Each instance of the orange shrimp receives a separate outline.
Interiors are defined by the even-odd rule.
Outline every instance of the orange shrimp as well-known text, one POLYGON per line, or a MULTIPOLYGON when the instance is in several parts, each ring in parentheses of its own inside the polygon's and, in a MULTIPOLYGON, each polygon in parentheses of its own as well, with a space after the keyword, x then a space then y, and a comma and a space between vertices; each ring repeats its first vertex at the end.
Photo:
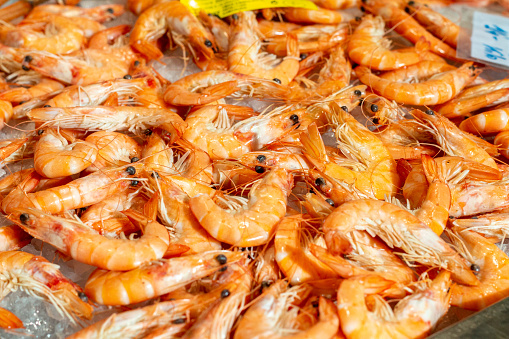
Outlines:
POLYGON ((95 171, 105 167, 116 167, 123 166, 135 161, 141 157, 141 148, 135 140, 127 135, 115 132, 100 131, 91 134, 85 138, 85 142, 95 145, 98 150, 97 157, 89 170, 95 171))
POLYGON ((19 187, 14 190, 2 200, 1 205, 2 210, 8 214, 18 207, 35 207, 45 212, 52 213, 61 213, 67 210, 85 207, 96 203, 108 196, 120 190, 125 190, 130 184, 130 178, 142 169, 142 164, 137 163, 126 167, 103 170, 75 180, 67 184, 42 191, 27 194, 19 187))
POLYGON ((357 0, 314 0, 313 2, 319 6, 323 8, 333 10, 342 9, 346 9, 354 7, 360 5, 361 1, 357 0))
POLYGON ((267 242, 276 225, 286 213, 287 198, 293 186, 293 177, 283 169, 275 168, 268 173, 265 177, 250 190, 249 197, 246 208, 241 208, 232 213, 218 206, 209 195, 203 194, 191 198, 189 202, 191 210, 201 224, 215 239, 233 245, 245 247, 261 245, 267 242))
POLYGON ((288 7, 286 8, 282 8, 281 10, 285 19, 291 22, 297 23, 320 24, 336 24, 341 23, 343 19, 342 15, 338 12, 322 8, 318 8, 315 10, 302 8, 292 7, 288 7))
POLYGON ((453 228, 454 235, 450 238, 458 248, 464 248, 468 255, 474 262, 471 267, 472 271, 476 274, 480 282, 479 286, 467 286, 458 284, 454 284, 451 289, 451 304, 463 308, 475 310, 480 310, 506 297, 509 293, 508 277, 506 276, 509 263, 509 257, 500 249, 494 244, 482 236, 472 231, 457 226, 453 228))
POLYGON ((471 117, 465 120, 460 123, 459 128, 464 131, 477 134, 486 135, 490 134, 497 133, 509 130, 509 108, 505 108, 501 109, 497 109, 484 112, 471 117))
POLYGON ((54 305, 57 311, 62 315, 68 318, 74 323, 75 321, 75 316, 83 317, 89 319, 91 318, 93 310, 81 288, 63 275, 59 270, 58 266, 49 262, 43 257, 19 251, 6 251, 0 253, 0 274, 2 277, 1 296, 3 297, 9 293, 14 287, 19 286, 32 295, 47 300, 54 305))
POLYGON ((98 154, 97 146, 89 142, 72 138, 66 138, 65 132, 63 135, 54 129, 45 129, 35 148, 34 159, 34 166, 37 172, 47 178, 55 178, 68 176, 79 173, 93 164, 98 154))
POLYGON ((23 322, 15 315, 11 312, 5 309, 0 307, 0 328, 8 329, 23 328, 24 328, 23 322))
POLYGON ((208 59, 212 58, 216 48, 215 41, 211 33, 207 31, 195 16, 190 12, 188 8, 178 1, 170 1, 157 4, 144 11, 137 19, 130 36, 130 43, 132 47, 150 59, 159 59, 164 55, 155 45, 158 39, 167 31, 169 31, 174 42, 178 45, 188 47, 194 56, 198 51, 208 59))
POLYGON ((399 247, 405 252, 404 257, 408 260, 413 260, 428 266, 442 267, 450 271, 454 280, 469 285, 477 286, 479 282, 468 266, 466 261, 442 239, 416 217, 409 212, 395 205, 386 202, 375 200, 358 200, 345 203, 335 209, 331 215, 324 221, 323 228, 328 249, 333 253, 348 253, 352 247, 348 235, 355 230, 366 230, 378 236, 390 247, 399 247))
POLYGON ((104 49, 106 50, 110 48, 115 45, 117 40, 126 35, 130 32, 131 28, 129 25, 119 25, 113 27, 102 30, 94 34, 88 41, 88 48, 93 49, 104 49))
POLYGON ((384 29, 385 25, 382 17, 374 17, 370 15, 365 15, 350 38, 348 45, 348 54, 351 60, 361 65, 369 67, 373 70, 392 70, 418 63, 421 59, 418 48, 413 52, 405 52, 391 51, 389 48, 391 41, 384 37, 384 29))
POLYGON ((501 154, 507 159, 509 159, 509 131, 504 131, 506 132, 501 132, 497 134, 493 142, 498 147, 501 154))
POLYGON ((20 249, 29 243, 30 243, 31 237, 17 225, 11 224, 13 225, 9 225, 0 227, 0 251, 12 251, 20 249))
POLYGON ((170 292, 215 272, 226 265, 234 263, 242 259, 244 255, 240 252, 220 251, 210 251, 183 257, 168 259, 162 259, 150 262, 130 271, 122 272, 99 270, 94 271, 86 283, 85 292, 90 299, 104 305, 128 305, 151 299, 170 292))
POLYGON ((415 64, 402 68, 384 73, 380 75, 380 78, 391 81, 398 82, 411 82, 415 80, 419 81, 423 79, 427 79, 434 75, 456 69, 457 68, 444 62, 436 61, 423 60, 415 64))
POLYGON ((360 81, 370 87, 379 94, 391 100, 410 105, 431 105, 443 103, 451 99, 476 78, 480 74, 480 70, 475 67, 472 62, 467 62, 457 69, 443 73, 430 80, 414 84, 396 82, 384 79, 372 73, 370 69, 364 66, 358 66, 354 70, 360 81))
MULTIPOLYGON (((162 258, 169 244, 169 236, 165 227, 155 221, 147 220, 143 228, 143 234, 138 240, 116 239, 109 239, 79 222, 50 215, 32 208, 19 208, 13 210, 10 219, 16 222, 29 233, 55 246, 62 252, 69 255, 75 260, 109 270, 131 270, 145 263, 162 258)), ((139 218, 138 213, 131 211, 124 211, 128 217, 139 218)))
POLYGON ((35 97, 43 96, 49 93, 57 91, 62 90, 65 86, 58 81, 46 78, 42 78, 40 82, 35 85, 28 88, 20 87, 8 90, 0 93, 0 100, 4 100, 12 102, 19 102, 31 100, 35 97))
POLYGON ((12 117, 13 117, 14 113, 13 107, 10 101, 0 100, 0 131, 5 125, 5 123, 9 122, 12 117))
POLYGON ((124 6, 120 4, 110 4, 87 8, 77 6, 65 5, 47 4, 45 5, 39 5, 33 8, 29 15, 28 14, 27 19, 34 19, 46 16, 49 14, 54 14, 70 18, 84 18, 102 23, 112 20, 125 12, 124 6))
POLYGON ((280 63, 275 66, 275 59, 269 56, 260 54, 261 44, 261 38, 256 34, 257 28, 257 23, 255 15, 252 11, 238 13, 238 17, 233 24, 229 43, 228 62, 228 67, 229 71, 255 76, 260 78, 272 80, 280 84, 286 85, 291 82, 298 72, 299 68, 299 51, 297 37, 289 33, 286 44, 287 48, 287 57, 280 63))

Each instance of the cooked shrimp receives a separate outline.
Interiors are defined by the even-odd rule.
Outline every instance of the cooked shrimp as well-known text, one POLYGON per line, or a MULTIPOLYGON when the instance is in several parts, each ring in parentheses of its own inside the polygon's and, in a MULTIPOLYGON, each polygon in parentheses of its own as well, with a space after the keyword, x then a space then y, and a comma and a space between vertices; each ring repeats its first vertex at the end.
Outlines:
POLYGON ((502 132, 508 130, 509 130, 509 107, 504 109, 497 109, 484 112, 473 116, 465 120, 460 123, 459 128, 464 131, 477 134, 485 135, 502 132))
POLYGON ((482 309, 496 302, 505 298, 509 293, 509 279, 507 275, 507 270, 509 263, 509 257, 500 249, 494 244, 482 236, 472 231, 457 227, 453 227, 454 235, 450 237, 454 244, 465 251, 467 256, 473 259, 473 263, 471 268, 478 278, 481 283, 477 286, 468 286, 457 284, 453 284, 451 291, 452 295, 451 300, 452 305, 467 309, 478 310, 482 309))
POLYGON ((57 54, 67 54, 79 50, 85 43, 86 39, 81 29, 71 19, 60 16, 51 16, 42 19, 31 25, 25 25, 18 27, 4 24, 0 29, 0 38, 4 44, 12 47, 32 49, 57 54), (34 28, 38 28, 51 33, 47 35, 39 32, 34 28))
POLYGON ((0 251, 12 251, 20 249, 29 243, 31 239, 31 237, 17 225, 11 224, 13 225, 9 225, 0 227, 0 251))
MULTIPOLYGON (((503 88, 493 91, 488 87, 479 88, 478 95, 471 97, 464 97, 461 95, 471 88, 467 88, 467 90, 462 91, 459 95, 445 103, 436 107, 437 111, 442 114, 447 118, 464 117, 470 116, 472 112, 497 103, 498 102, 506 100, 509 96, 509 88, 503 88)), ((472 86, 475 87, 481 87, 485 85, 472 86)))
POLYGON ((369 67, 373 70, 392 70, 418 63, 421 59, 420 55, 418 50, 411 52, 404 52, 392 51, 389 49, 391 41, 384 37, 384 30, 385 24, 382 17, 374 17, 370 15, 365 15, 359 25, 351 36, 348 45, 348 54, 351 60, 361 65, 369 67))
POLYGON ((0 129, 4 128, 5 123, 9 122, 12 117, 13 117, 14 113, 12 105, 9 101, 1 100, 0 101, 0 129))
POLYGON ((163 295, 213 273, 225 265, 239 261, 243 256, 241 252, 218 251, 211 251, 183 257, 168 259, 162 259, 150 262, 130 271, 120 272, 97 270, 92 273, 85 287, 85 292, 93 301, 105 305, 129 305, 163 295))
POLYGON ((509 137, 509 131, 505 131, 497 134, 493 142, 498 147, 501 154, 507 159, 509 159, 509 140, 508 135, 509 137))
POLYGON ((272 80, 280 84, 286 85, 291 82, 298 72, 299 68, 299 51, 297 38, 290 33, 287 37, 287 56, 281 63, 277 63, 274 57, 260 53, 261 45, 261 40, 257 33, 257 23, 255 14, 252 11, 240 12, 232 27, 229 44, 228 61, 228 67, 229 71, 255 76, 259 78, 272 80))
POLYGON ((494 212, 468 218, 455 219, 452 223, 454 226, 458 226, 462 228, 465 228, 469 231, 473 231, 480 234, 489 239, 494 239, 498 242, 499 241, 503 242, 509 235, 509 226, 508 222, 509 214, 506 209, 494 212))
POLYGON ((357 200, 345 203, 334 210, 324 222, 323 228, 328 249, 333 253, 348 253, 353 248, 347 234, 355 230, 366 230, 371 234, 379 236, 388 246, 401 248, 406 254, 402 254, 406 260, 416 261, 424 265, 441 267, 451 271, 453 278, 457 281, 470 285, 479 285, 478 281, 463 258, 429 228, 413 215, 400 207, 386 202, 374 200, 357 200))
POLYGON ((384 302, 389 312, 387 320, 368 310, 365 299, 365 294, 382 289, 387 286, 388 281, 377 277, 362 277, 345 280, 341 285, 338 291, 338 309, 341 327, 346 337, 350 339, 363 338, 420 338, 428 332, 448 310, 450 297, 449 288, 451 284, 448 272, 441 272, 434 280, 411 295, 401 300, 397 305, 393 313, 389 306, 384 302))
POLYGON ((191 211, 189 204, 190 197, 201 193, 213 195, 215 190, 194 180, 175 176, 160 176, 154 175, 149 177, 149 184, 156 193, 155 199, 158 207, 157 211, 161 220, 167 227, 170 233, 171 243, 185 246, 189 249, 184 254, 192 254, 221 249, 221 243, 207 233, 207 232, 200 224, 191 211))
POLYGON ((322 236, 313 237, 309 234, 309 230, 304 227, 304 222, 302 214, 295 215, 284 217, 279 224, 275 233, 274 244, 276 263, 292 285, 296 285, 311 281, 338 277, 336 273, 311 254, 310 249, 310 245, 315 244, 325 244, 322 236))
POLYGON ((158 127, 162 128, 171 133, 174 140, 182 134, 185 124, 181 118, 175 113, 168 109, 157 109, 141 107, 119 107, 94 106, 90 107, 48 108, 40 108, 31 110, 29 116, 33 121, 42 122, 44 123, 43 127, 50 127, 57 126, 61 128, 80 129, 84 129, 90 131, 120 131, 141 132, 149 128, 158 127))
POLYGON ((314 9, 309 9, 293 7, 281 8, 284 17, 289 21, 294 23, 325 24, 337 24, 342 22, 343 18, 339 12, 321 8, 314 9))
POLYGON ((420 81, 424 79, 427 79, 437 74, 457 69, 455 67, 444 62, 423 60, 415 64, 409 66, 380 74, 380 78, 391 81, 398 82, 411 82, 420 81))
POLYGON ((411 114, 431 127, 430 131, 433 133, 439 145, 440 145, 447 155, 463 157, 464 159, 480 163, 493 168, 498 170, 498 168, 493 158, 482 148, 467 135, 469 134, 462 131, 448 119, 435 112, 428 110, 425 112, 418 110, 413 110, 411 114))
POLYGON ((59 270, 59 266, 49 262, 43 257, 19 251, 6 251, 0 253, 0 294, 2 298, 13 290, 18 288, 30 294, 35 297, 45 299, 54 305, 59 314, 68 318, 74 323, 76 316, 90 319, 92 315, 93 309, 81 288, 63 275, 59 270))
POLYGON ((184 46, 189 49, 194 56, 198 51, 208 58, 212 58, 216 48, 214 39, 211 33, 207 31, 195 16, 190 12, 188 8, 178 1, 169 1, 157 4, 149 8, 138 17, 130 35, 130 43, 132 47, 150 59, 160 59, 163 55, 161 51, 157 48, 155 44, 159 38, 163 36, 166 31, 169 31, 172 39, 177 45, 184 46))
MULTIPOLYGON (((152 260, 161 259, 169 245, 169 236, 165 227, 157 222, 146 219, 143 229, 143 234, 138 240, 116 239, 108 239, 81 223, 72 220, 53 216, 32 208, 21 208, 13 210, 11 220, 18 219, 17 223, 29 233, 55 246, 62 252, 69 255, 75 260, 109 270, 130 270, 152 260)), ((140 215, 132 211, 125 211, 126 215, 140 219, 140 215)))
POLYGON ((89 39, 88 44, 88 48, 93 49, 102 49, 107 50, 111 48, 116 45, 117 41, 123 41, 119 40, 127 35, 130 32, 131 28, 129 25, 119 25, 117 26, 111 27, 100 31, 96 33, 89 39))
POLYGON ((27 101, 37 97, 45 95, 49 93, 61 90, 65 87, 58 81, 46 78, 42 78, 40 82, 28 88, 22 87, 14 88, 0 93, 0 100, 4 100, 12 102, 18 102, 27 101))
POLYGON ((93 171, 98 170, 104 167, 117 167, 126 165, 134 161, 132 159, 140 159, 141 155, 141 148, 133 138, 121 133, 113 132, 100 131, 91 134, 85 138, 85 142, 95 145, 98 150, 97 157, 90 169, 93 171))
POLYGON ((34 166, 37 172, 47 178, 55 178, 68 176, 79 173, 93 164, 96 159, 98 152, 98 147, 89 142, 71 138, 71 143, 66 139, 65 134, 63 135, 54 129, 46 129, 39 140, 36 145, 34 157, 34 166))
POLYGON ((202 226, 217 240, 230 244, 244 247, 261 245, 267 242, 274 228, 286 212, 287 197, 293 186, 293 177, 283 169, 275 168, 250 190, 247 206, 238 210, 228 211, 218 206, 210 196, 203 194, 191 198, 189 202, 192 211, 202 226))
POLYGON ((384 79, 372 73, 370 69, 364 66, 359 66, 355 68, 355 72, 361 82, 370 87, 376 92, 388 99, 398 101, 396 102, 412 105, 431 105, 443 103, 451 99, 476 78, 481 72, 474 66, 472 62, 467 62, 457 69, 440 74, 430 80, 415 84, 395 82, 384 79))
POLYGON ((8 329, 23 328, 24 328, 23 322, 15 315, 11 312, 5 309, 0 307, 0 328, 8 329))
POLYGON ((200 11, 198 18, 207 29, 213 34, 217 47, 219 53, 227 53, 228 49, 230 30, 230 26, 224 21, 214 15, 208 14, 204 10, 200 11))
POLYGON ((120 4, 111 4, 98 6, 89 8, 85 8, 77 6, 71 6, 69 5, 65 6, 53 4, 47 4, 45 5, 39 5, 33 8, 29 15, 28 14, 27 19, 34 19, 45 16, 49 14, 54 14, 70 18, 84 18, 102 23, 109 21, 121 15, 125 12, 124 6, 120 4))
POLYGON ((8 214, 18 207, 34 207, 48 213, 61 213, 67 210, 85 207, 96 203, 116 192, 126 189, 130 184, 130 177, 141 170, 143 164, 132 164, 131 166, 120 168, 114 168, 96 172, 90 175, 75 180, 67 184, 42 191, 27 194, 19 187, 14 190, 2 200, 1 205, 2 210, 8 214))
POLYGON ((319 6, 323 8, 332 10, 345 9, 355 7, 360 4, 360 0, 314 0, 313 2, 319 6))

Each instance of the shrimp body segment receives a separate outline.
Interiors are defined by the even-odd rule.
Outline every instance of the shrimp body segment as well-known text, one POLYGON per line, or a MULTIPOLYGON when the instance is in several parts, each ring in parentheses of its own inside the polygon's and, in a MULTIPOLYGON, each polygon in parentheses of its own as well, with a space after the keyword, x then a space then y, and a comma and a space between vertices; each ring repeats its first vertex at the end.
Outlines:
POLYGON ((364 230, 377 235, 390 247, 398 247, 405 251, 407 259, 416 261, 425 265, 442 267, 450 271, 455 280, 468 285, 478 285, 479 283, 466 261, 443 240, 411 213, 395 205, 386 202, 375 200, 356 200, 345 203, 334 210, 324 222, 323 228, 328 249, 334 254, 339 253, 348 253, 352 246, 347 234, 355 230, 364 230))
POLYGON ((217 240, 233 245, 246 247, 260 245, 267 242, 275 226, 286 213, 287 198, 293 186, 293 177, 285 169, 275 168, 265 176, 262 180, 251 189, 247 208, 238 211, 230 212, 219 207, 209 195, 202 194, 191 198, 190 203, 191 210, 203 227, 217 240))

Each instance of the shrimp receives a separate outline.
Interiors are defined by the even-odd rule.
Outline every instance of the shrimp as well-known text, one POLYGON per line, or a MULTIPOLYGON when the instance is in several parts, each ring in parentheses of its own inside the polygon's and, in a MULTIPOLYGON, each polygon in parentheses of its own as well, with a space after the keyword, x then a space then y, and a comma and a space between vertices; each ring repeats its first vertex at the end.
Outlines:
POLYGON ((328 9, 318 8, 314 10, 310 9, 301 8, 293 7, 281 8, 284 17, 288 21, 296 23, 319 24, 337 24, 341 23, 343 19, 342 15, 338 12, 329 10, 328 9))
POLYGON ((449 288, 451 284, 448 272, 441 272, 436 278, 409 296, 401 300, 396 306, 393 313, 390 307, 384 301, 384 305, 389 313, 385 319, 374 312, 369 312, 365 299, 365 294, 382 289, 388 285, 389 281, 376 277, 362 277, 345 280, 341 285, 338 291, 338 309, 341 327, 344 333, 348 339, 365 338, 419 338, 425 336, 438 321, 448 311, 450 297, 449 288))
POLYGON ((435 11, 427 6, 414 1, 415 2, 409 2, 405 8, 409 10, 410 14, 412 14, 414 18, 430 32, 444 42, 453 47, 456 48, 459 34, 460 32, 460 26, 446 18, 446 17, 435 11))
POLYGON ((370 69, 364 66, 357 66, 354 71, 361 82, 370 87, 376 92, 388 99, 397 101, 399 103, 414 105, 433 105, 443 103, 451 99, 476 78, 480 74, 480 70, 475 67, 472 62, 467 62, 455 70, 449 71, 436 76, 433 79, 415 84, 396 82, 384 79, 372 73, 370 69))
POLYGON ((20 150, 23 150, 23 146, 27 145, 29 142, 29 138, 19 138, 21 139, 7 140, 6 139, 7 144, 5 146, 1 144, 0 145, 0 162, 4 162, 9 160, 8 159, 13 155, 20 150))
POLYGON ((191 211, 189 204, 190 197, 201 193, 213 195, 215 190, 194 180, 175 176, 165 176, 151 175, 149 178, 149 183, 151 187, 156 193, 154 196, 158 206, 157 211, 162 222, 167 226, 170 236, 172 244, 183 245, 189 249, 184 254, 194 254, 208 251, 221 249, 221 244, 211 236, 207 232, 200 224, 191 211))
POLYGON ((266 20, 258 20, 258 29, 263 37, 268 38, 285 35, 289 32, 296 29, 304 26, 292 23, 266 20))
POLYGON ((464 159, 480 163, 495 169, 499 169, 498 168, 494 160, 486 151, 470 138, 468 134, 462 131, 448 119, 435 112, 432 110, 428 110, 425 112, 418 110, 412 110, 411 114, 431 127, 430 131, 433 133, 438 143, 447 155, 463 157, 464 159))
POLYGON ((0 307, 0 328, 8 329, 23 328, 24 328, 23 322, 15 315, 11 312, 5 309, 0 307))
POLYGON ((49 14, 53 14, 70 18, 84 18, 102 23, 112 20, 125 12, 124 6, 120 4, 111 4, 98 6, 89 8, 85 8, 76 6, 66 6, 51 4, 44 5, 39 5, 33 8, 29 15, 28 14, 27 19, 34 19, 46 16, 49 14))
POLYGON ((134 139, 124 134, 115 132, 100 131, 91 134, 85 138, 85 142, 95 145, 98 150, 96 159, 92 164, 90 170, 95 171, 105 167, 118 167, 126 165, 141 158, 141 148, 134 139))
POLYGON ((509 279, 506 274, 509 263, 509 257, 500 249, 482 236, 472 231, 464 229, 457 226, 452 229, 453 233, 451 239, 458 248, 463 248, 467 255, 473 259, 472 270, 477 276, 480 282, 479 286, 467 286, 458 284, 454 284, 451 288, 451 305, 474 310, 480 310, 496 302, 505 298, 509 293, 509 279))
POLYGON ((213 34, 217 47, 219 53, 227 53, 228 49, 230 30, 230 26, 222 20, 214 15, 208 14, 204 10, 200 11, 198 18, 207 29, 213 34))
POLYGON ((265 167, 271 168, 276 167, 280 167, 285 169, 288 171, 295 171, 306 170, 311 168, 310 164, 302 153, 298 153, 293 150, 284 150, 280 151, 265 151, 251 152, 241 155, 238 159, 239 162, 245 166, 255 170, 261 171, 265 167))
POLYGON ((373 13, 382 17, 385 21, 387 25, 406 39, 415 44, 422 38, 428 42, 430 50, 439 55, 451 60, 460 61, 456 56, 456 50, 435 37, 417 22, 413 17, 397 6, 378 0, 368 0, 363 3, 363 7, 373 13))
POLYGON ((93 49, 102 49, 107 50, 111 48, 117 44, 117 41, 121 41, 120 39, 126 36, 130 32, 131 28, 129 25, 120 25, 102 30, 96 33, 89 39, 88 44, 88 48, 93 49))
POLYGON ((122 272, 99 270, 94 271, 86 283, 85 292, 91 300, 104 305, 128 305, 151 299, 170 292, 215 272, 219 269, 242 259, 243 254, 239 252, 221 251, 210 251, 188 256, 169 259, 162 259, 150 262, 130 271, 122 272))
POLYGON ((493 239, 498 242, 503 242, 509 235, 508 221, 509 214, 506 209, 503 210, 469 218, 455 219, 452 224, 461 228, 465 228, 469 231, 473 231, 480 234, 489 239, 493 239))
POLYGON ((384 29, 385 25, 382 17, 374 17, 370 15, 365 15, 350 38, 348 45, 348 54, 351 60, 361 65, 369 67, 373 70, 392 70, 418 63, 421 59, 418 48, 413 52, 405 52, 391 51, 389 48, 391 41, 384 37, 384 29))
POLYGON ((126 131, 140 133, 148 128, 159 127, 172 134, 172 141, 181 136, 185 125, 186 125, 180 116, 168 109, 159 109, 140 107, 119 107, 94 106, 90 107, 48 108, 32 109, 28 115, 33 121, 44 123, 43 127, 55 127, 75 129, 84 129, 90 131, 126 131))
MULTIPOLYGON (((109 239, 79 222, 50 215, 32 208, 17 208, 12 213, 11 220, 16 220, 19 225, 29 233, 55 246, 62 252, 69 255, 75 260, 109 270, 130 270, 152 260, 161 259, 169 245, 169 236, 165 227, 159 223, 147 219, 143 228, 143 234, 138 240, 116 239, 109 239)), ((124 211, 128 217, 139 218, 138 213, 131 211, 124 211)))
MULTIPOLYGON (((326 51, 345 41, 349 29, 343 24, 338 25, 313 25, 300 27, 290 30, 291 34, 296 36, 298 40, 299 51, 301 54, 300 59, 304 55, 315 52, 326 51)), ((278 35, 266 39, 268 43, 267 48, 267 52, 280 56, 286 56, 288 51, 287 48, 287 39, 286 35, 278 35)), ((258 25, 260 30, 260 22, 258 25)))
POLYGON ((272 80, 280 84, 285 85, 289 84, 297 74, 299 69, 299 50, 297 37, 289 33, 287 36, 287 56, 281 63, 277 64, 274 57, 260 53, 261 45, 261 38, 256 34, 257 28, 257 21, 254 13, 250 11, 238 13, 238 18, 233 24, 229 43, 228 62, 228 70, 234 72, 255 76, 259 78, 272 80))
POLYGON ((189 75, 178 80, 168 86, 164 94, 164 99, 167 103, 178 106, 205 105, 216 101, 233 94, 247 96, 257 98, 285 98, 288 94, 288 89, 285 87, 271 80, 261 79, 248 75, 225 71, 210 70, 189 75))
MULTIPOLYGON (((463 91, 457 96, 451 100, 443 104, 436 107, 437 111, 448 118, 467 117, 471 115, 471 112, 481 109, 489 105, 494 104, 509 97, 509 88, 503 88, 493 91, 489 91, 489 87, 484 89, 479 89, 479 94, 476 96, 468 98, 463 98, 462 95, 466 90, 463 91)), ((483 86, 484 85, 474 86, 475 87, 483 86)))
POLYGON ((65 87, 58 81, 47 78, 42 78, 40 82, 37 84, 28 88, 22 87, 11 89, 0 93, 0 100, 4 100, 12 102, 17 102, 28 101, 36 97, 43 96, 49 93, 61 90, 65 87))
POLYGON ((297 316, 298 308, 291 305, 298 296, 299 290, 303 287, 297 286, 286 290, 286 282, 280 280, 268 288, 262 296, 253 304, 249 307, 244 315, 239 322, 233 338, 235 339, 246 338, 255 338, 259 339, 276 338, 301 339, 314 338, 330 338, 334 336, 338 330, 339 321, 335 305, 330 301, 323 297, 319 298, 319 320, 316 324, 305 331, 300 331, 294 328, 296 324, 291 324, 292 320, 297 316))
POLYGON ((457 69, 455 67, 444 62, 423 60, 415 64, 402 68, 380 74, 380 78, 391 81, 398 82, 408 82, 419 81, 423 79, 427 79, 437 74, 457 69))
POLYGON ((18 27, 5 24, 0 28, 0 38, 4 44, 11 47, 32 49, 57 54, 66 54, 77 51, 85 44, 86 39, 81 29, 75 25, 72 19, 59 16, 50 16, 30 25, 25 25, 18 27), (41 25, 44 27, 42 31, 52 32, 48 35, 40 33, 30 28, 42 28, 41 25))
POLYGON ((11 102, 3 100, 0 100, 0 131, 5 125, 5 123, 9 122, 13 116, 14 115, 14 111, 11 102))
POLYGON ((313 2, 318 5, 318 6, 323 8, 332 10, 345 9, 351 8, 360 5, 360 1, 358 0, 314 0, 313 2))
POLYGON ((2 298, 12 291, 18 288, 30 294, 35 297, 45 299, 54 305, 59 314, 68 318, 75 324, 75 316, 91 319, 93 310, 81 288, 63 275, 59 270, 59 266, 49 262, 43 257, 20 251, 6 251, 0 253, 0 294, 2 298))
POLYGON ((7 214, 11 213, 15 209, 19 207, 34 207, 48 213, 61 213, 67 210, 89 206, 101 201, 108 196, 121 190, 125 190, 130 184, 131 176, 143 169, 140 163, 121 168, 115 168, 103 170, 75 180, 67 184, 38 192, 25 194, 22 189, 18 187, 10 193, 2 200, 1 205, 2 210, 7 214))
POLYGON ((509 131, 505 131, 497 134, 493 142, 499 149, 501 154, 507 159, 509 159, 509 140, 508 135, 509 137, 509 131))
POLYGON ((276 225, 286 213, 287 198, 293 187, 293 177, 283 169, 275 168, 270 172, 250 190, 249 199, 246 206, 237 210, 230 211, 222 209, 209 195, 201 194, 191 198, 189 202, 191 210, 202 226, 217 240, 233 245, 245 247, 261 245, 268 241, 276 225))
POLYGON ((460 129, 466 132, 484 135, 488 135, 490 134, 497 133, 509 130, 509 108, 505 108, 501 109, 497 109, 484 112, 471 117, 461 122, 459 126, 460 129))
POLYGON ((22 248, 26 245, 30 243, 31 237, 17 225, 11 224, 13 225, 8 225, 0 227, 0 251, 12 251, 17 250, 22 248))
POLYGON ((93 164, 96 159, 98 152, 98 147, 89 142, 71 138, 70 144, 66 137, 54 129, 46 129, 39 140, 36 145, 34 157, 34 166, 37 172, 47 178, 55 178, 68 176, 79 173, 93 164))
POLYGON ((320 246, 312 244, 310 248, 311 253, 319 260, 342 278, 348 278, 366 275, 375 275, 396 282, 390 288, 384 291, 384 295, 399 298, 404 297, 407 293, 405 288, 415 281, 414 272, 381 241, 375 238, 370 236, 364 231, 355 231, 350 235, 350 240, 355 249, 353 252, 347 254, 335 255, 330 254, 327 250, 320 246))
POLYGON ((374 200, 357 200, 344 203, 333 211, 324 222, 323 228, 328 249, 332 254, 339 253, 348 253, 353 247, 347 235, 354 231, 364 230, 373 235, 379 236, 388 246, 401 248, 406 254, 402 254, 406 260, 410 260, 418 262, 424 265, 441 267, 450 271, 454 280, 469 285, 479 285, 478 281, 463 258, 429 228, 416 217, 409 212, 395 205, 386 202, 374 200))
POLYGON ((317 280, 333 278, 338 278, 337 274, 311 254, 310 247, 315 244, 325 244, 322 236, 312 237, 309 233, 309 229, 302 226, 305 220, 301 214, 284 217, 279 224, 275 233, 274 244, 276 263, 292 285, 296 285, 317 280))
POLYGON ((157 41, 166 31, 170 31, 172 40, 178 45, 187 47, 194 56, 198 51, 208 59, 213 57, 216 46, 214 38, 211 33, 207 31, 195 16, 190 12, 188 8, 178 1, 169 1, 157 4, 144 11, 137 19, 130 36, 130 43, 132 47, 142 54, 150 59, 159 59, 163 56, 162 52, 154 45, 157 41))
POLYGON ((260 284, 264 286, 272 284, 280 278, 280 272, 279 267, 276 261, 275 254, 274 243, 270 243, 268 248, 265 249, 264 252, 259 254, 256 259, 255 265, 256 267, 254 271, 254 280, 255 284, 260 284))

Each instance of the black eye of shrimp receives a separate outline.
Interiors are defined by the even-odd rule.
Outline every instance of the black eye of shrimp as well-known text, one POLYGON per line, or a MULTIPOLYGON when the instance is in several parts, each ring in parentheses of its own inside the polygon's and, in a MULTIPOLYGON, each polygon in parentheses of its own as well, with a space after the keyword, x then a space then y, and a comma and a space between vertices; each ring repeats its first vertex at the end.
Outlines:
POLYGON ((376 104, 372 104, 370 107, 371 111, 373 112, 377 112, 379 108, 378 107, 376 104))
POLYGON ((361 94, 363 93, 359 90, 355 90, 354 93, 354 95, 359 96, 363 95, 361 94))
POLYGON ((479 273, 481 269, 480 266, 474 263, 474 265, 473 263, 470 267, 471 271, 475 274, 479 273))
POLYGON ((172 324, 182 324, 186 322, 186 318, 178 318, 174 320, 173 319, 172 324))
POLYGON ((300 60, 303 60, 307 58, 308 56, 309 55, 305 53, 301 53, 303 54, 300 54, 300 60))
POLYGON ((293 114, 289 117, 290 119, 291 120, 292 120, 294 125, 298 123, 299 123, 299 116, 297 114, 293 114))
POLYGON ((434 115, 434 111, 432 110, 427 110, 425 113, 428 115, 434 115))
POLYGON ((137 180, 132 180, 130 184, 132 187, 133 185, 133 187, 138 185, 139 183, 139 181, 137 180))
POLYGON ((29 219, 29 215, 26 213, 22 213, 19 218, 22 223, 25 224, 29 219))
POLYGON ((128 74, 126 74, 123 78, 127 80, 131 80, 132 78, 132 76, 128 74))
POLYGON ((335 205, 334 201, 331 199, 327 198, 325 201, 330 205, 334 207, 335 205))
POLYGON ((79 293, 78 291, 78 297, 84 302, 88 302, 88 298, 86 294, 85 293, 80 291, 79 293))
POLYGON ((265 168, 261 166, 257 165, 256 167, 255 165, 255 172, 260 174, 265 172, 265 168))
POLYGON ((130 175, 134 175, 136 173, 136 169, 132 166, 128 166, 126 169, 126 172, 130 175))
POLYGON ((131 163, 132 163, 136 162, 140 160, 138 157, 134 157, 130 159, 131 163))
POLYGON ((348 112, 348 107, 346 106, 341 106, 341 109, 345 111, 346 112, 348 112))
POLYGON ((317 186, 321 186, 326 184, 326 181, 322 178, 320 177, 316 179, 315 182, 315 183, 317 186))
POLYGON ((215 257, 215 258, 218 262, 219 264, 223 265, 227 263, 227 258, 224 254, 220 254, 215 257))
POLYGON ((221 292, 221 298, 225 298, 229 296, 230 296, 230 291, 227 289, 223 290, 221 292))
POLYGON ((259 163, 264 163, 266 160, 266 156, 264 155, 258 155, 256 159, 259 163))
POLYGON ((30 55, 26 55, 23 60, 23 62, 30 63, 32 60, 33 62, 33 57, 30 55))
POLYGON ((204 43, 206 47, 210 47, 208 48, 212 47, 212 42, 210 40, 206 39, 204 43))
POLYGON ((273 81, 279 84, 282 84, 281 80, 277 78, 275 78, 271 80, 273 80, 273 81))
POLYGON ((151 173, 151 177, 157 179, 161 178, 160 177, 160 175, 156 172, 155 171, 151 173))

